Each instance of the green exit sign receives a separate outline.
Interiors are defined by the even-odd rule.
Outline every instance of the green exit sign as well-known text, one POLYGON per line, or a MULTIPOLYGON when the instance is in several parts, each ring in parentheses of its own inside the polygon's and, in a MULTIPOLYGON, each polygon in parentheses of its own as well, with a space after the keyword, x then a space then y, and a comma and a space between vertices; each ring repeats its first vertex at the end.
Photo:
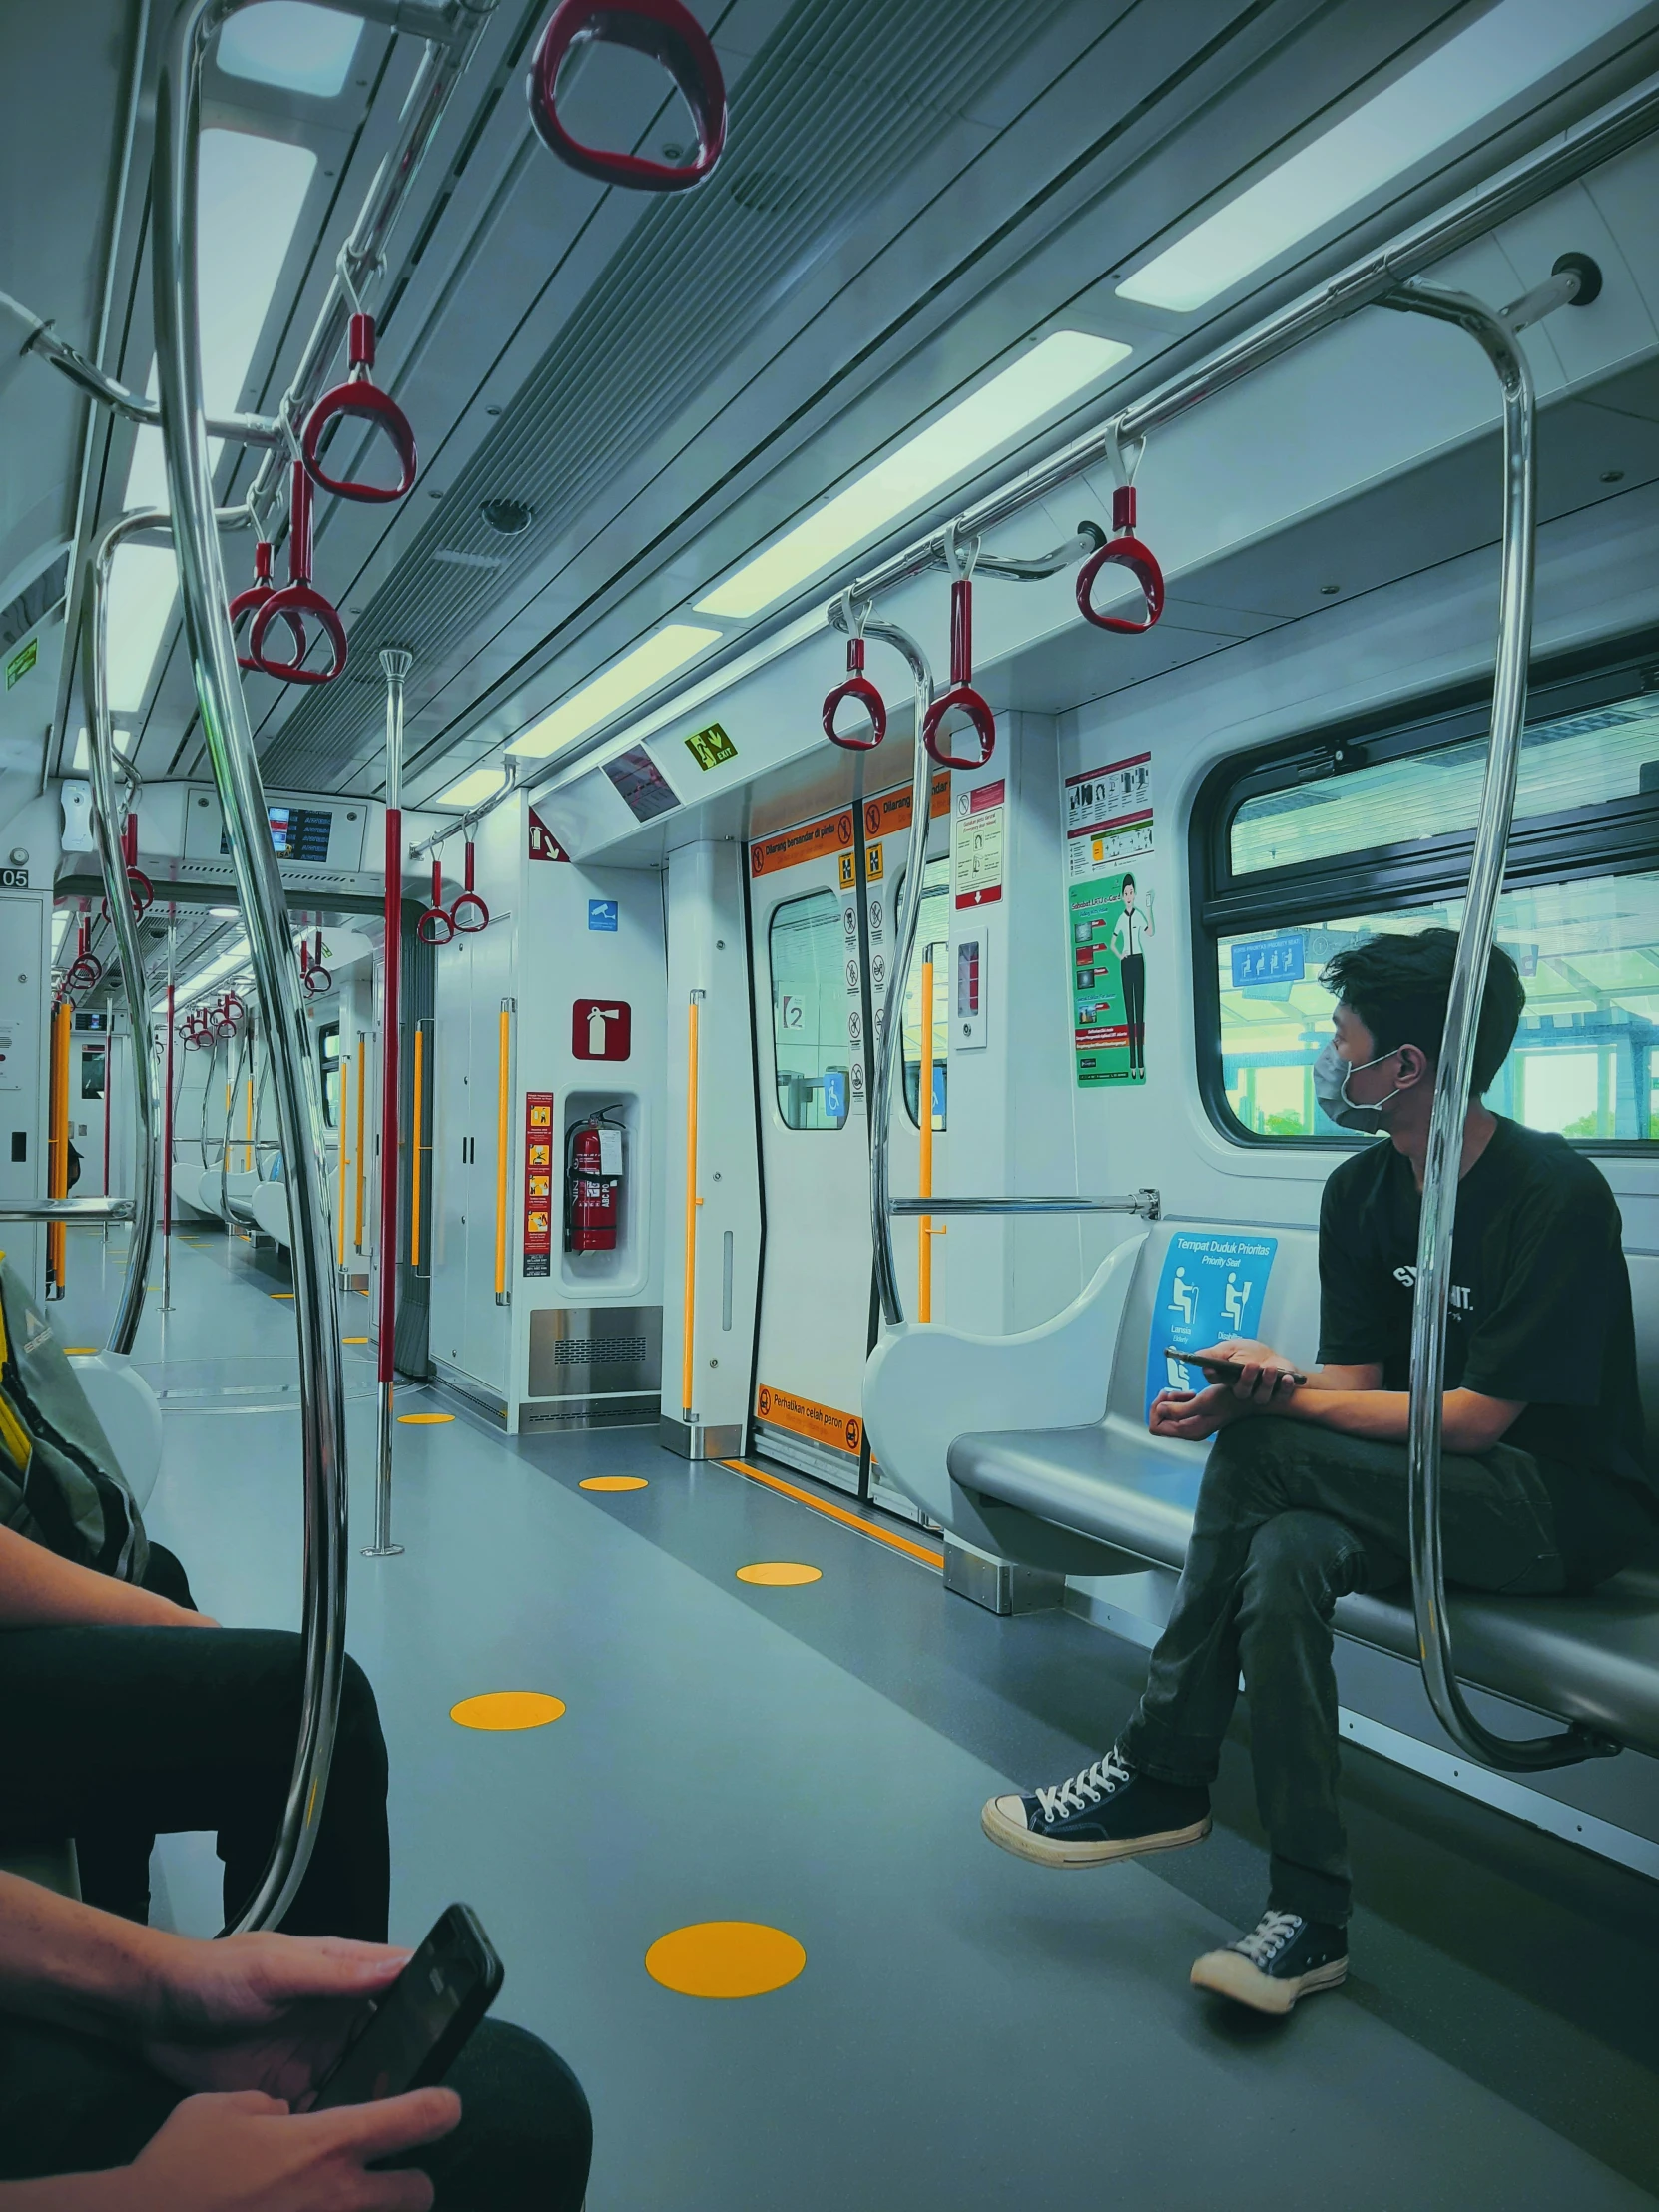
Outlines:
POLYGON ((6 664, 5 682, 8 691, 35 667, 38 656, 38 640, 32 637, 6 664))
POLYGON ((688 737, 685 741, 687 748, 701 770, 708 771, 737 757, 737 748, 722 726, 717 723, 688 737))

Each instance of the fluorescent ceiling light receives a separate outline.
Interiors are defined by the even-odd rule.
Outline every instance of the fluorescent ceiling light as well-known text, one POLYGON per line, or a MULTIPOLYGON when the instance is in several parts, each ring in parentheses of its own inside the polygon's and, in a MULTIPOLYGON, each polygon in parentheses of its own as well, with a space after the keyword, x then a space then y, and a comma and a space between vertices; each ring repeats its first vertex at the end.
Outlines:
POLYGON ((1120 297, 1183 313, 1201 307, 1372 194, 1437 153, 1637 13, 1647 0, 1499 0, 1484 16, 1225 205, 1117 286, 1120 297))
POLYGON ((479 767, 467 772, 429 804, 467 809, 490 799, 505 786, 508 778, 504 769, 489 767, 479 767))
POLYGON ((212 906, 208 909, 210 917, 223 920, 234 920, 240 918, 240 908, 233 905, 212 906))
POLYGON ((241 937, 229 952, 205 966, 194 975, 176 986, 176 998, 187 1000, 196 997, 229 978, 249 963, 250 954, 246 937, 241 937))
MULTIPOLYGON (((79 730, 69 773, 77 775, 90 775, 91 762, 90 737, 88 730, 84 727, 79 730)), ((117 751, 124 756, 131 753, 136 732, 129 728, 117 728, 114 733, 114 740, 117 751)))
POLYGON ((706 650, 722 633, 702 625, 671 623, 644 641, 524 733, 508 750, 515 755, 542 758, 599 724, 706 650))
MULTIPOLYGON (((215 129, 202 133, 198 255, 204 395, 209 414, 227 415, 240 410, 242 393, 316 164, 311 150, 246 133, 215 129), (250 253, 248 241, 257 236, 260 251, 250 253)), ((112 708, 135 713, 141 708, 156 655, 172 611, 176 574, 171 551, 128 544, 117 553, 111 583, 112 708), (118 687, 113 671, 121 659, 124 681, 118 687)), ((125 492, 125 508, 171 508, 161 430, 143 428, 136 439, 125 492)), ((265 0, 248 18, 280 11, 279 0, 265 0)), ((216 467, 224 447, 210 443, 210 464, 216 467)), ((148 394, 155 397, 156 379, 152 363, 148 394)))
POLYGON ((264 0, 262 5, 244 8, 224 25, 220 33, 217 57, 219 68, 230 75, 330 99, 343 89, 362 30, 361 19, 301 0, 264 0))
POLYGON ((697 611, 740 621, 759 613, 990 456, 1128 357, 1132 347, 1117 341, 1072 331, 1057 331, 890 454, 743 567, 697 605, 697 611))

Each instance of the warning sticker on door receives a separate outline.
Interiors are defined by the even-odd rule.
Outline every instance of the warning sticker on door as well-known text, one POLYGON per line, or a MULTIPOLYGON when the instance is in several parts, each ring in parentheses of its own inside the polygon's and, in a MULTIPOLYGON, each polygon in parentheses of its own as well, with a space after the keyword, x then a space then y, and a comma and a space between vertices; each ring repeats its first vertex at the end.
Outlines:
POLYGON ((954 905, 961 909, 999 901, 1002 897, 1005 801, 1005 780, 999 780, 957 795, 951 841, 951 868, 954 905))
POLYGON ((860 1451, 862 1432, 860 1417, 762 1383, 757 1389, 755 1407, 757 1418, 854 1456, 860 1451))
POLYGON ((1276 1237, 1180 1231, 1167 1246, 1153 1312, 1147 1357, 1145 1412, 1162 1389, 1202 1389, 1207 1385, 1203 1372, 1180 1358, 1181 1353, 1256 1335, 1277 1246, 1276 1237))
POLYGON ((554 1093, 530 1092, 525 1097, 525 1203, 523 1241, 523 1274, 526 1279, 549 1277, 552 1242, 552 1189, 551 1158, 554 1093))

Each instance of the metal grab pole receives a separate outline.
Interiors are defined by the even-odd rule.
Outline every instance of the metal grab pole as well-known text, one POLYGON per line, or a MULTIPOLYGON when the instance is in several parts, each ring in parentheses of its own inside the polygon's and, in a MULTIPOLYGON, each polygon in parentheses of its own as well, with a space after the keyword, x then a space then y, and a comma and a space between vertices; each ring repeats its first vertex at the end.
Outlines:
MULTIPOLYGON (((116 754, 108 682, 108 629, 111 574, 116 553, 130 538, 168 528, 168 517, 156 509, 143 509, 121 516, 103 535, 91 559, 89 620, 85 631, 90 777, 93 822, 106 900, 119 957, 131 1032, 134 1073, 134 1218, 123 1285, 105 1347, 118 1356, 130 1356, 142 1317, 154 1237, 158 1106, 150 1054, 151 1009, 138 933, 138 920, 115 799, 116 754)), ((107 1143, 113 1097, 113 1044, 106 1054, 105 1130, 107 1143)))
POLYGON ((222 0, 182 0, 163 41, 156 93, 151 246, 159 395, 185 631, 205 738, 223 811, 276 1077, 279 1137, 289 1178, 304 1483, 303 1688, 294 1763, 271 1856, 255 1891, 231 1923, 232 1933, 279 1924, 303 1879, 322 1811, 337 1724, 346 1612, 347 1497, 342 1354, 323 1185, 320 1096, 261 775, 240 680, 217 532, 202 383, 198 244, 200 70, 205 39, 229 10, 222 0))
POLYGON ((175 1111, 174 1075, 177 920, 170 912, 168 928, 168 977, 166 993, 166 1020, 164 1080, 164 1111, 162 1169, 162 1312, 171 1312, 171 1262, 175 1111))
POLYGON ((405 681, 413 658, 405 649, 384 649, 379 656, 387 681, 383 1001, 381 1039, 380 1213, 378 1235, 377 1436, 374 1539, 364 1557, 401 1556, 404 1547, 391 1541, 391 1502, 398 1233, 401 930, 402 918, 401 869, 402 865, 401 787, 405 681))
POLYGON ((1441 1477, 1444 1360, 1455 1211, 1475 1047, 1512 819, 1527 691, 1534 594, 1535 487, 1535 395, 1529 368, 1508 320, 1468 294, 1410 285, 1389 294, 1382 304, 1451 322, 1472 336, 1491 360, 1502 387, 1504 487, 1498 631, 1489 748, 1467 892, 1434 1088, 1421 1206, 1410 1359, 1408 1469, 1413 1612, 1425 1687, 1438 1721, 1462 1751, 1492 1768, 1520 1772, 1544 1770, 1618 1752, 1619 1745, 1576 1722, 1563 1734, 1520 1741, 1493 1735, 1472 1714, 1457 1681, 1445 1604, 1441 1477))
POLYGON ((888 1200, 888 1137, 895 1062, 901 1049, 903 999, 918 926, 926 862, 931 764, 921 740, 921 725, 934 693, 928 660, 917 642, 898 626, 868 619, 863 635, 889 644, 904 657, 913 677, 914 755, 911 795, 911 857, 905 875, 886 1005, 875 1014, 879 1032, 871 1105, 873 1123, 870 1162, 871 1233, 877 1294, 886 1324, 897 1327, 904 1319, 896 1278, 888 1200))
POLYGON ((366 1040, 360 1031, 356 1040, 355 1155, 352 1163, 354 1171, 354 1250, 360 1254, 363 1248, 365 1203, 366 1146, 365 1105, 367 1086, 366 1059, 366 1040))
MULTIPOLYGON (((68 1197, 68 1106, 69 1042, 72 1019, 71 1003, 66 999, 57 1003, 52 1015, 49 1102, 48 1169, 48 1199, 62 1202, 68 1197)), ((63 1219, 50 1220, 47 1232, 47 1296, 63 1297, 66 1281, 66 1227, 63 1219)))
POLYGON ((697 1209, 703 1202, 697 1191, 699 1119, 699 1007, 704 994, 700 989, 691 991, 688 1006, 688 1073, 683 1298, 682 1416, 688 1428, 692 1423, 694 1399, 693 1372, 696 1269, 696 1237, 697 1209))
MULTIPOLYGON (((919 1130, 919 1194, 923 1199, 931 1198, 933 1185, 933 1131, 932 1127, 934 966, 930 945, 923 960, 920 1003, 921 1035, 917 1117, 919 1130)), ((930 1216, 923 1213, 918 1220, 918 1263, 917 1322, 931 1322, 931 1239, 934 1232, 930 1216)))

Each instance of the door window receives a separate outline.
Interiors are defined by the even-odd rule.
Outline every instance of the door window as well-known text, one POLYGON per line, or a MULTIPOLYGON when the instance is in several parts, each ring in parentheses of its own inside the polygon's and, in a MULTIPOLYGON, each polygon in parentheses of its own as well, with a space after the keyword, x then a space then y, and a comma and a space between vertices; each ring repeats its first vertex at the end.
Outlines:
MULTIPOLYGON (((949 1013, 948 927, 950 863, 947 855, 926 863, 915 943, 905 987, 902 1036, 905 1106, 913 1125, 918 1126, 922 1052, 922 988, 925 962, 930 950, 933 962, 932 1055, 932 1128, 937 1133, 947 1128, 949 1013)), ((902 876, 893 898, 894 911, 902 911, 902 876)))
POLYGON ((791 1130, 830 1130, 842 1127, 848 1116, 850 1088, 850 1049, 847 1031, 848 998, 839 901, 829 888, 780 904, 768 927, 778 1114, 791 1130))

